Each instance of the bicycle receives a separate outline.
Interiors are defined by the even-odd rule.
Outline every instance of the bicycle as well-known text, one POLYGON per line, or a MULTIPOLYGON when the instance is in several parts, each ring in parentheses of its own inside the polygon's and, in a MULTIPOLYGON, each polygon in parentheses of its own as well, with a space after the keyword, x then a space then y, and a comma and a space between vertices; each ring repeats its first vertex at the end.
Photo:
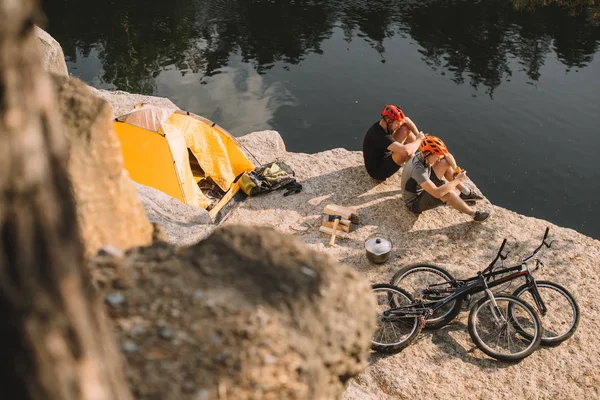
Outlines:
MULTIPOLYGON (((530 275, 527 264, 544 245, 551 247, 545 241, 548 233, 547 229, 541 244, 531 255, 523 259, 520 266, 494 271, 494 265, 499 258, 504 259, 508 256, 501 253, 507 241, 504 240, 496 257, 483 271, 477 272, 476 276, 465 280, 450 280, 430 285, 422 289, 423 299, 415 301, 409 292, 396 286, 388 284, 372 285, 372 291, 376 294, 378 307, 383 307, 383 311, 378 309, 377 328, 371 339, 371 346, 374 350, 382 352, 397 352, 412 342, 435 313, 444 309, 449 310, 437 316, 436 325, 442 326, 448 323, 460 312, 463 300, 469 301, 474 294, 482 293, 486 295, 471 308, 468 320, 468 331, 474 343, 486 354, 497 359, 507 361, 517 361, 528 356, 539 347, 542 337, 542 327, 540 318, 534 308, 519 297, 503 294, 494 294, 491 289, 522 276, 530 275)), ((539 307, 545 308, 534 281, 532 293, 539 307)))
MULTIPOLYGON (((508 240, 504 240, 495 258, 482 273, 488 282, 495 281, 500 284, 512 281, 522 275, 526 282, 513 291, 512 295, 521 298, 535 305, 542 321, 543 331, 541 344, 549 346, 557 345, 571 337, 574 333, 579 323, 579 308, 577 302, 568 290, 562 286, 549 281, 536 281, 532 274, 544 265, 542 259, 545 248, 550 248, 553 242, 547 243, 549 228, 547 228, 541 243, 532 254, 522 259, 521 264, 510 267, 494 270, 497 259, 505 260, 509 253, 501 254, 508 240), (535 267, 530 271, 527 265, 531 260, 535 260, 535 267)), ((457 288, 478 278, 474 277, 463 280, 455 280, 449 272, 438 266, 430 264, 417 264, 400 270, 392 277, 391 284, 395 286, 401 286, 417 299, 428 300, 436 300, 452 294, 457 288)), ((452 321, 460 312, 463 300, 461 297, 439 309, 426 321, 425 328, 434 329, 442 327, 452 321)))
POLYGON ((473 341, 483 352, 496 359, 507 361, 516 361, 526 357, 540 346, 542 326, 539 317, 533 307, 521 299, 510 295, 494 295, 489 288, 486 279, 482 277, 470 284, 458 289, 452 294, 443 299, 435 301, 414 301, 408 292, 389 284, 377 284, 372 286, 372 291, 377 295, 377 305, 385 308, 377 313, 377 328, 371 339, 371 348, 378 352, 391 353, 399 351, 411 343, 418 335, 425 324, 425 320, 436 310, 459 297, 484 291, 488 295, 483 298, 472 308, 469 316, 468 331, 473 341))

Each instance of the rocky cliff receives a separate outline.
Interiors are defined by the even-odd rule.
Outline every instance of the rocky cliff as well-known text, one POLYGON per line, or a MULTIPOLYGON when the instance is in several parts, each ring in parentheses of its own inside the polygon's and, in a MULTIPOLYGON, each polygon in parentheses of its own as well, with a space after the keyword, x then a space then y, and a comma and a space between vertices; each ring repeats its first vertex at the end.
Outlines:
MULTIPOLYGON (((268 227, 275 229, 275 237, 296 236, 295 245, 326 255, 349 267, 372 283, 385 282, 402 266, 419 262, 434 262, 447 268, 457 277, 464 277, 484 268, 493 257, 503 238, 507 238, 512 252, 508 262, 514 262, 537 246, 546 227, 550 227, 555 244, 546 259, 546 267, 537 273, 536 278, 551 280, 566 286, 578 300, 581 310, 579 329, 572 338, 555 348, 543 348, 518 364, 505 364, 489 358, 479 351, 470 340, 466 328, 466 314, 442 330, 423 333, 418 341, 396 355, 387 357, 372 355, 367 367, 354 380, 344 395, 348 399, 439 398, 497 399, 518 397, 545 399, 598 398, 600 385, 600 350, 594 343, 600 327, 600 311, 596 305, 600 300, 600 289, 594 280, 599 275, 600 243, 573 230, 556 226, 546 221, 521 215, 485 202, 483 206, 494 211, 492 218, 484 224, 478 224, 448 207, 442 207, 416 216, 407 211, 402 203, 398 174, 384 183, 375 183, 365 174, 360 153, 337 149, 314 154, 289 153, 277 132, 268 131, 249 134, 239 139, 245 149, 257 157, 260 163, 283 159, 293 168, 304 188, 301 193, 286 197, 276 192, 248 199, 230 215, 224 226, 268 227), (361 225, 333 247, 327 246, 328 238, 318 232, 323 208, 328 203, 357 207, 361 225), (384 265, 370 265, 364 254, 364 240, 374 232, 384 233, 393 240, 393 257, 384 265)), ((205 237, 215 228, 207 226, 200 230, 182 231, 165 239, 175 245, 192 243, 205 237)), ((108 100, 114 99, 113 114, 139 102, 140 96, 99 91, 95 93, 108 100)), ((311 392, 310 384, 303 380, 298 392, 307 398, 327 398, 337 391, 311 392)), ((123 335, 124 352, 135 352, 139 345, 123 335)), ((351 322, 343 319, 319 320, 318 322, 342 327, 351 322)), ((143 251, 131 261, 143 273, 143 251)), ((135 376, 156 367, 133 362, 142 369, 130 372, 135 376)), ((295 361, 277 357, 277 361, 285 370, 295 361)), ((235 380, 226 374, 226 391, 235 380)), ((162 287, 170 294, 169 277, 162 287)), ((168 266, 164 274, 177 274, 168 266)), ((165 260, 171 259, 173 250, 168 250, 165 260)), ((209 398, 216 392, 199 392, 209 398)), ((289 380, 291 376, 279 375, 278 379, 289 380)), ((319 340, 327 340, 327 335, 318 334, 319 340)), ((183 250, 187 257, 196 250, 183 250)), ((166 99, 145 99, 162 103, 166 99)), ((115 320, 119 330, 119 313, 115 320)), ((213 346, 224 346, 223 342, 217 342, 213 346)), ((260 318, 257 311, 251 317, 260 318)), ((197 362, 187 358, 187 363, 197 362)))

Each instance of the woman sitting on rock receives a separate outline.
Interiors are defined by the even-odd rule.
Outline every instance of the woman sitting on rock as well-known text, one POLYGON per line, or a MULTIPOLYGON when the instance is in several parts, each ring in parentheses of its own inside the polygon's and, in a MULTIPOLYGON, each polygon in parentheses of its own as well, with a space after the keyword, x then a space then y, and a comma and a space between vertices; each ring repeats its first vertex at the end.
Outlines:
POLYGON ((434 136, 427 136, 420 143, 419 150, 403 169, 401 184, 403 191, 403 199, 409 210, 415 213, 420 213, 447 203, 457 210, 472 217, 474 221, 482 222, 489 218, 489 212, 478 211, 469 206, 465 201, 475 201, 483 198, 462 184, 467 178, 465 171, 456 172, 447 159, 449 153, 442 140, 434 136))

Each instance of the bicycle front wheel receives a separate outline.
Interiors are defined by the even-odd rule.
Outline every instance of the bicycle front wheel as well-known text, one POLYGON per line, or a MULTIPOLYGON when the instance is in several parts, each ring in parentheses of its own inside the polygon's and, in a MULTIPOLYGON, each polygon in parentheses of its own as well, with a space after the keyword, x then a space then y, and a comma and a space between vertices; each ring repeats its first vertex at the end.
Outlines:
POLYGON ((494 358, 505 361, 517 361, 528 356, 540 346, 542 332, 542 327, 540 319, 533 307, 520 298, 509 295, 494 295, 496 306, 489 297, 485 297, 476 303, 469 314, 468 327, 469 334, 477 346, 485 353, 494 358))
POLYGON ((371 340, 371 345, 372 349, 379 352, 390 353, 397 352, 407 346, 414 340, 421 330, 418 317, 404 317, 400 315, 394 315, 388 316, 384 315, 384 311, 396 308, 402 306, 410 305, 413 301, 412 297, 405 291, 392 285, 384 284, 377 284, 372 286, 372 291, 376 297, 377 326, 371 340))
MULTIPOLYGON (((442 268, 431 264, 417 264, 400 269, 392 278, 391 284, 407 291, 418 301, 432 301, 439 300, 452 293, 455 288, 452 283, 454 279, 451 274, 442 268), (430 293, 425 293, 425 289, 438 289, 440 294, 434 295, 430 293)), ((462 304, 462 299, 456 299, 437 310, 426 320, 425 328, 430 329, 438 329, 448 324, 459 314, 462 304)))
MULTIPOLYGON (((559 344, 572 336, 577 328, 580 314, 578 305, 574 298, 567 289, 555 283, 548 281, 537 281, 536 285, 541 298, 547 309, 545 316, 540 314, 543 330, 541 344, 551 346, 559 344)), ((514 296, 521 298, 531 304, 536 304, 528 285, 524 284, 518 288, 513 293, 514 296)))

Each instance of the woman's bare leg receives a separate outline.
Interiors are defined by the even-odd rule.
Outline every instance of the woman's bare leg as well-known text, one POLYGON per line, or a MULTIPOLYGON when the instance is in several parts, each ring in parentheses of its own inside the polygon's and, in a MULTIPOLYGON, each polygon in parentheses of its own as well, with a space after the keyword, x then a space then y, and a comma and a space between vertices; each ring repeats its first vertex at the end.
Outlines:
POLYGON ((475 210, 468 205, 461 199, 456 191, 451 191, 440 199, 449 204, 454 208, 462 213, 472 216, 474 215, 475 210))

